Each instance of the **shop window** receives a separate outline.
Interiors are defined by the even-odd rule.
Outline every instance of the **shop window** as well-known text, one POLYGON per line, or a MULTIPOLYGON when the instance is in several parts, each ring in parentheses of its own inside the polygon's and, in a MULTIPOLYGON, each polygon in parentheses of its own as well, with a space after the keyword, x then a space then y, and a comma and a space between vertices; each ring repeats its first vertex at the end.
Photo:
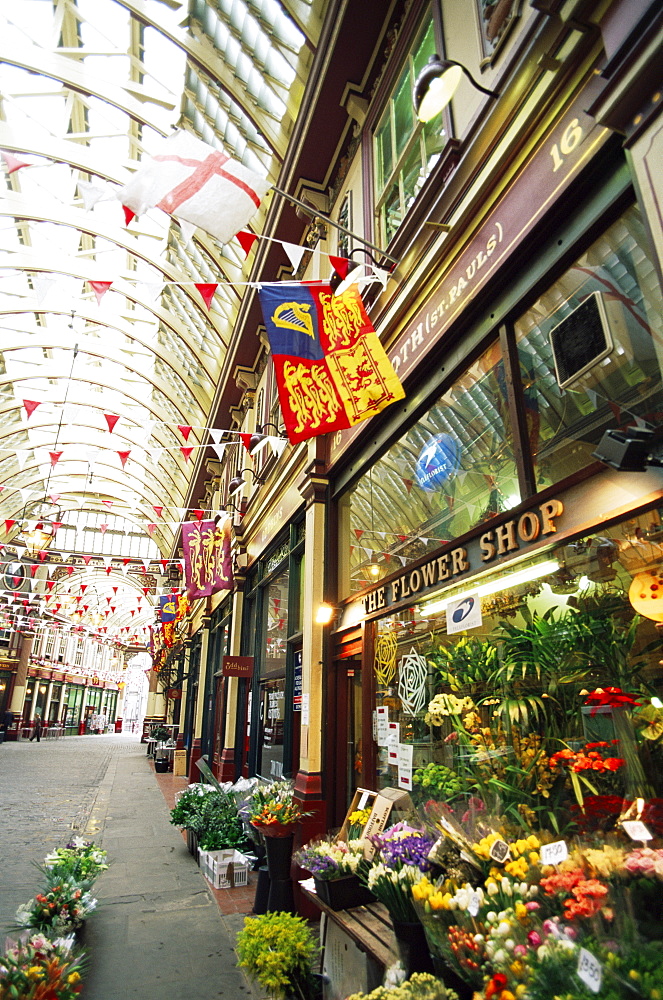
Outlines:
POLYGON ((479 597, 480 619, 470 631, 450 635, 445 604, 476 589, 466 582, 369 625, 374 631, 374 730, 378 787, 400 787, 398 744, 409 748, 399 759, 408 774, 407 755, 412 755, 413 794, 418 805, 432 798, 452 806, 474 793, 487 808, 516 822, 550 824, 550 816, 580 815, 570 774, 550 760, 559 750, 595 756, 576 770, 591 767, 591 786, 581 785, 585 795, 613 796, 619 813, 622 798, 661 796, 663 789, 663 676, 661 651, 663 532, 661 511, 656 509, 552 548, 548 552, 481 578, 485 596, 479 597), (626 712, 610 703, 610 693, 618 690, 635 706, 626 712))
POLYGON ((420 557, 520 501, 513 442, 508 412, 504 363, 496 342, 463 372, 428 412, 388 450, 341 500, 339 524, 341 578, 341 596, 348 596, 420 557))
POLYGON ((424 27, 415 40, 373 136, 375 181, 376 215, 381 240, 385 246, 390 242, 440 155, 447 141, 445 127, 448 123, 448 115, 440 115, 427 124, 420 123, 415 116, 412 97, 416 78, 430 56, 436 52, 435 30, 431 19, 424 27))
POLYGON ((647 239, 637 207, 633 207, 603 234, 515 323, 530 443, 539 489, 559 481, 593 462, 592 453, 606 428, 659 426, 663 407, 661 372, 663 364, 663 301, 653 261, 646 251, 647 239), (574 366, 568 366, 571 357, 578 373, 574 378, 574 366), (556 344, 556 359, 551 345, 556 344))

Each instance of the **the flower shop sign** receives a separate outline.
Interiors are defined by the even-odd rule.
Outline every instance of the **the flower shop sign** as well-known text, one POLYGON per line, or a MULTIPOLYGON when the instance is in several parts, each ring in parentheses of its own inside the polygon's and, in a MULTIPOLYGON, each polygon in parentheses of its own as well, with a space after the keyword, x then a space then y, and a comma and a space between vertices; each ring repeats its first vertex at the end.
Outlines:
POLYGON ((448 549, 413 568, 408 568, 384 584, 375 588, 361 599, 366 615, 382 610, 409 599, 417 599, 431 589, 445 583, 451 584, 457 578, 532 546, 541 539, 556 532, 556 519, 563 513, 564 507, 560 500, 552 499, 507 521, 487 529, 480 535, 470 540, 466 545, 448 549))

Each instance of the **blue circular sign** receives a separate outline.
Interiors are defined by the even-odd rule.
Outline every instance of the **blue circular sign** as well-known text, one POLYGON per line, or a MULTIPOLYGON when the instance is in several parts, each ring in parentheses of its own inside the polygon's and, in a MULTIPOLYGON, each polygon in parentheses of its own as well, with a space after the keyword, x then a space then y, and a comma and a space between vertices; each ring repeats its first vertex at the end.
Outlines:
POLYGON ((460 466, 460 447, 457 439, 446 433, 442 433, 433 437, 426 443, 418 457, 415 467, 415 475, 418 485, 424 490, 432 492, 438 489, 453 475, 457 472, 460 466))

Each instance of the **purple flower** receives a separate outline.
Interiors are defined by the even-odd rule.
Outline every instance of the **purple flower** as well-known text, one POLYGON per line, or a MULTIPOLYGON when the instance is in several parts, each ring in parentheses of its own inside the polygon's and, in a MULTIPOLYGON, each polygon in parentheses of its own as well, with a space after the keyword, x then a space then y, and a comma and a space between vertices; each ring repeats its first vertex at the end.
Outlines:
POLYGON ((397 870, 406 865, 418 867, 422 871, 428 871, 431 866, 428 856, 436 840, 424 832, 416 829, 403 822, 395 825, 380 835, 376 835, 371 839, 380 852, 382 861, 386 866, 397 870))

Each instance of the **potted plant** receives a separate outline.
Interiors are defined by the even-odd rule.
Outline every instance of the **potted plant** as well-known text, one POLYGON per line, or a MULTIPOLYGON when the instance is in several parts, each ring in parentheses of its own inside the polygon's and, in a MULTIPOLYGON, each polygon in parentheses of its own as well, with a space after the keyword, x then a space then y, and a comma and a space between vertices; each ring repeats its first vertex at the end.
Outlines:
POLYGON ((347 842, 323 840, 309 843, 295 854, 295 861, 302 868, 311 873, 314 879, 318 898, 333 910, 340 910, 367 904, 374 901, 375 897, 360 880, 359 873, 366 875, 370 864, 363 857, 364 839, 355 839, 347 842))
POLYGON ((352 995, 346 1000, 384 1000, 386 995, 391 1000, 458 1000, 457 995, 453 990, 446 987, 442 980, 428 973, 415 973, 408 980, 390 988, 387 995, 386 988, 381 986, 368 994, 358 993, 352 995))
POLYGON ((300 917, 284 912, 272 912, 256 917, 246 917, 243 930, 238 933, 236 946, 240 966, 246 968, 250 977, 258 982, 274 1000, 285 1000, 289 998, 308 1000, 317 994, 319 985, 313 976, 313 963, 318 954, 318 945, 306 922, 300 917))
POLYGON ((270 883, 268 905, 268 911, 279 910, 293 912, 294 904, 290 871, 295 824, 308 814, 294 798, 294 787, 292 781, 278 780, 256 786, 240 810, 254 829, 264 836, 270 883))

